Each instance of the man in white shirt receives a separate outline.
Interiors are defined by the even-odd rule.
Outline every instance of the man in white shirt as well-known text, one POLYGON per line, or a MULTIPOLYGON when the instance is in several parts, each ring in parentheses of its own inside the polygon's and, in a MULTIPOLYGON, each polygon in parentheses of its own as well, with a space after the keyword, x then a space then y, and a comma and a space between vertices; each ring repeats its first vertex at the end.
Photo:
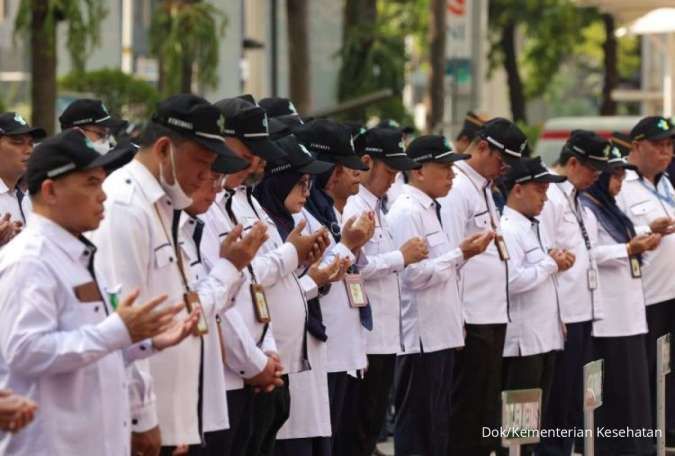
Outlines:
POLYGON ((457 368, 453 390, 453 406, 450 425, 450 448, 458 454, 487 455, 501 444, 496 439, 483 437, 482 427, 496 427, 499 421, 503 347, 508 315, 508 247, 501 234, 499 215, 492 193, 493 181, 505 172, 508 164, 518 160, 527 147, 527 138, 515 124, 503 118, 495 118, 485 123, 465 152, 471 155, 470 159, 458 163, 455 167, 457 176, 453 188, 446 197, 440 199, 443 228, 452 243, 457 244, 466 236, 487 230, 494 230, 495 238, 485 251, 466 262, 462 270, 461 289, 466 335, 464 349, 457 353, 457 368))
MULTIPOLYGON (((540 217, 542 231, 551 243, 550 247, 571 252, 575 260, 571 268, 557 274, 559 304, 561 319, 565 326, 566 335, 564 349, 557 358, 554 379, 551 392, 552 401, 542 417, 542 427, 546 429, 560 428, 565 429, 583 426, 583 365, 592 360, 592 322, 603 317, 603 309, 597 297, 598 280, 597 263, 593 255, 593 247, 587 226, 588 214, 579 201, 579 193, 592 185, 606 165, 611 147, 608 141, 592 132, 584 130, 574 130, 562 149, 557 169, 558 173, 567 177, 567 181, 549 186, 546 203, 540 217)), ((574 439, 565 437, 543 437, 538 451, 545 455, 569 454, 574 444, 574 439)))
MULTIPOLYGON (((550 243, 543 234, 537 219, 543 208, 549 183, 559 183, 565 181, 565 177, 552 174, 545 168, 539 159, 524 159, 513 165, 504 178, 508 198, 500 221, 509 250, 509 278, 510 320, 507 327, 504 349, 504 390, 538 388, 542 390, 541 411, 546 410, 549 400, 549 395, 554 373, 556 352, 563 349, 563 333, 559 310, 555 273, 569 268, 574 260, 568 252, 549 248, 550 243)), ((530 445, 525 448, 525 454, 531 454, 535 447, 530 445)))
POLYGON ((374 451, 384 420, 393 382, 396 354, 402 350, 400 285, 399 276, 406 266, 416 263, 425 258, 428 252, 426 242, 421 237, 413 237, 398 248, 394 245, 391 229, 383 211, 382 201, 398 173, 422 167, 406 156, 401 130, 394 128, 373 128, 359 135, 355 140, 355 150, 369 169, 361 173, 361 181, 358 194, 349 197, 343 211, 343 218, 357 217, 364 212, 373 212, 375 219, 375 233, 362 249, 368 260, 368 264, 360 270, 373 312, 373 330, 367 334, 368 368, 362 380, 354 379, 355 394, 353 420, 355 432, 350 442, 350 447, 343 449, 350 455, 370 456, 374 451))
MULTIPOLYGON (((650 385, 656 385, 656 342, 659 337, 675 330, 675 284, 671 272, 675 263, 675 238, 672 234, 675 230, 675 191, 665 172, 672 159, 675 128, 670 120, 659 116, 650 116, 642 119, 631 131, 632 149, 628 157, 629 162, 638 167, 637 171, 627 170, 621 192, 616 198, 618 206, 633 222, 638 233, 654 232, 663 235, 660 245, 657 249, 644 255, 645 261, 642 270, 642 278, 645 296, 647 321, 649 331, 646 339, 648 363, 650 371, 650 385)), ((675 388, 675 376, 668 377, 667 398, 667 423, 668 439, 672 440, 675 435, 675 388)), ((655 410, 655 388, 652 387, 652 409, 655 410)))
POLYGON ((452 164, 469 156, 453 152, 446 138, 438 135, 416 137, 406 151, 410 158, 423 166, 419 169, 407 171, 409 182, 387 215, 387 222, 391 228, 394 246, 401 247, 411 239, 420 237, 426 242, 430 257, 406 267, 401 276, 401 327, 402 347, 397 360, 396 403, 397 412, 395 438, 396 455, 445 455, 448 451, 448 437, 450 412, 455 405, 450 401, 456 348, 464 346, 462 306, 459 289, 459 270, 467 259, 483 251, 494 236, 490 230, 475 234, 455 245, 444 232, 437 198, 447 195, 455 176, 452 164))
POLYGON ((106 174, 130 159, 126 151, 101 155, 80 131, 71 130, 45 141, 37 147, 28 163, 26 179, 33 203, 34 213, 31 223, 0 256, 0 349, 3 367, 8 368, 1 378, 1 386, 25 395, 41 406, 35 421, 24 433, 3 436, 0 442, 0 453, 17 455, 68 454, 130 455, 129 435, 130 413, 125 364, 168 348, 183 340, 195 326, 199 313, 198 308, 183 322, 173 322, 183 305, 172 300, 164 307, 158 307, 168 296, 162 295, 132 307, 139 293, 135 289, 118 304, 116 293, 101 294, 106 288, 94 264, 95 246, 84 237, 83 233, 97 228, 103 216, 105 195, 102 184, 106 174))
MULTIPOLYGON (((106 203, 106 218, 93 236, 102 251, 98 263, 108 283, 125 291, 138 287, 142 287, 142 296, 163 291, 174 301, 185 301, 186 307, 198 306, 193 300, 186 273, 187 267, 178 251, 179 233, 172 228, 180 212, 192 203, 190 196, 209 175, 212 164, 219 155, 237 167, 242 162, 224 145, 222 116, 215 107, 202 98, 183 93, 162 101, 141 137, 141 149, 131 162, 109 176, 104 185, 109 197, 106 203)), ((199 405, 199 379, 202 368, 201 358, 202 338, 195 335, 180 345, 164 352, 146 362, 136 362, 131 371, 132 441, 134 454, 156 455, 161 444, 169 454, 172 446, 199 444, 202 440, 199 405)))
POLYGON ((104 103, 101 100, 82 98, 75 100, 67 106, 59 118, 59 121, 62 131, 71 128, 80 128, 91 141, 100 153, 105 153, 117 145, 114 135, 127 126, 128 122, 125 120, 112 117, 104 103))
POLYGON ((34 142, 45 137, 46 133, 43 129, 30 127, 20 115, 14 112, 0 113, 0 216, 2 220, 0 227, 0 246, 4 245, 26 225, 27 218, 31 209, 30 201, 25 194, 27 189, 21 187, 19 183, 26 169, 26 164, 31 154, 34 142))

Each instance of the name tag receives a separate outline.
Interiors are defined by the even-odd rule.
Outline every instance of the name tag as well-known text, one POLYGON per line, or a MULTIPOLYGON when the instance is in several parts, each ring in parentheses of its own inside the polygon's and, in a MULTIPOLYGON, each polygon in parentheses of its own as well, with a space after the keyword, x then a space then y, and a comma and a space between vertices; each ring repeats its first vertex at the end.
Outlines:
POLYGON ((94 281, 92 281, 74 287, 73 289, 74 293, 79 301, 84 303, 93 302, 99 302, 104 300, 97 285, 94 281))
POLYGON ((630 258, 631 276, 634 278, 640 278, 641 276, 641 266, 639 261, 637 257, 631 256, 630 258))
MULTIPOLYGON (((189 291, 183 294, 184 303, 188 312, 192 312, 197 306, 201 306, 200 299, 198 293, 193 291, 189 291)), ((208 333, 208 327, 206 319, 203 312, 200 315, 198 323, 193 332, 195 336, 200 336, 208 333)))
POLYGON ((349 301, 352 308, 367 307, 368 302, 362 279, 360 274, 346 274, 344 279, 345 287, 347 291, 349 301))
POLYGON ((250 290, 256 316, 257 321, 261 323, 269 323, 271 319, 265 294, 262 285, 253 282, 250 286, 250 290))
POLYGON ((598 285, 597 271, 592 268, 588 268, 587 273, 588 289, 592 291, 597 289, 598 285))
POLYGON ((502 261, 508 261, 510 258, 506 244, 505 240, 501 234, 496 234, 495 238, 495 242, 498 252, 499 256, 502 261))

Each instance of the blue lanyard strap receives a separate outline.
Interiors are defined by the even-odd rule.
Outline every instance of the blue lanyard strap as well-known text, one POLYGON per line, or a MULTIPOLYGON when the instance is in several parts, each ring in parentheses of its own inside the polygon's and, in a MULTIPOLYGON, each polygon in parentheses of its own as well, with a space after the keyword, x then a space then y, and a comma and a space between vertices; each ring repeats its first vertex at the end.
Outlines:
MULTIPOLYGON (((663 194, 658 191, 658 186, 661 182, 661 180, 658 183, 656 188, 652 188, 645 183, 643 177, 639 181, 642 186, 658 198, 658 199, 667 203, 672 207, 670 208, 675 208, 675 200, 671 192, 668 192, 667 184, 664 184, 666 188, 665 189, 668 194, 663 194)), ((667 178, 664 175, 661 179, 665 179, 667 178)))

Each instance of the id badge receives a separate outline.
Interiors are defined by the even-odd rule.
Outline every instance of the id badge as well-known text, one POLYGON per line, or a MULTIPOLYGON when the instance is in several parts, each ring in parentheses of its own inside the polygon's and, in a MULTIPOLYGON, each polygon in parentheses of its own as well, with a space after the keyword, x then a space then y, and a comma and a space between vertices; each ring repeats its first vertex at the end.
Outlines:
POLYGON ((587 271, 588 285, 588 289, 592 291, 598 288, 598 284, 597 272, 594 268, 589 268, 587 271))
POLYGON ((500 259, 503 261, 508 261, 510 258, 506 244, 504 239, 502 235, 500 234, 496 234, 495 238, 495 242, 499 255, 500 259))
POLYGON ((368 302, 362 279, 360 274, 346 274, 344 278, 345 285, 351 308, 358 308, 367 306, 368 302))
POLYGON ((641 266, 639 261, 637 257, 632 256, 630 258, 631 274, 632 278, 640 278, 641 276, 641 266))
MULTIPOLYGON (((192 312, 195 307, 201 305, 200 299, 198 293, 193 291, 189 291, 183 294, 183 296, 185 305, 188 312, 192 312)), ((201 336, 208 333, 208 327, 206 319, 202 311, 199 316, 199 320, 193 332, 194 336, 201 336)))
POLYGON ((257 321, 260 323, 269 323, 271 319, 265 294, 263 288, 260 284, 255 283, 251 283, 250 288, 252 300, 253 303, 257 321))

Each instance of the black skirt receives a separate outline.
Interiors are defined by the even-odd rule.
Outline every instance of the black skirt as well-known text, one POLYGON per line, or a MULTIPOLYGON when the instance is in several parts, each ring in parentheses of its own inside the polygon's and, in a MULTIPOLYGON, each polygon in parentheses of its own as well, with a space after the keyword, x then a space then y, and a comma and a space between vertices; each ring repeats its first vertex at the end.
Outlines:
POLYGON ((645 339, 644 334, 633 336, 601 338, 594 338, 594 351, 596 359, 604 358, 603 395, 603 404, 595 411, 596 443, 596 454, 616 456, 621 455, 649 455, 654 453, 654 439, 648 436, 653 429, 650 401, 650 390, 645 339), (613 434, 607 434, 607 430, 612 430, 613 434))

